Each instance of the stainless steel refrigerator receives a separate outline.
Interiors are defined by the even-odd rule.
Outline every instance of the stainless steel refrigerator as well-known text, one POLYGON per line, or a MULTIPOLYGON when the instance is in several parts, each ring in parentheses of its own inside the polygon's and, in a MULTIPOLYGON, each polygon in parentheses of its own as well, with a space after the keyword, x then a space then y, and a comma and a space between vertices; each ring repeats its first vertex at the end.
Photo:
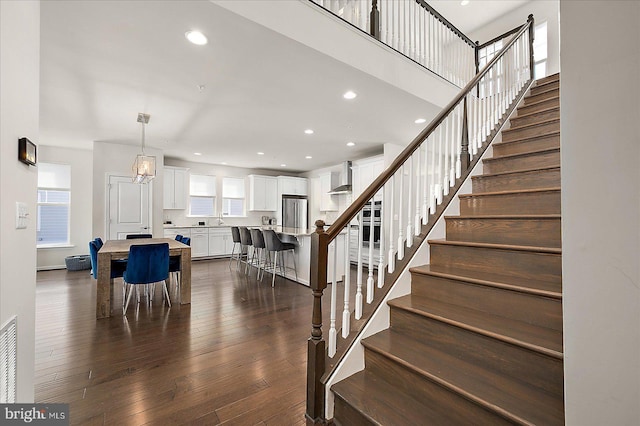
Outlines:
POLYGON ((283 221, 282 226, 286 227, 304 229, 308 229, 308 201, 306 196, 284 195, 282 197, 282 211, 283 221))

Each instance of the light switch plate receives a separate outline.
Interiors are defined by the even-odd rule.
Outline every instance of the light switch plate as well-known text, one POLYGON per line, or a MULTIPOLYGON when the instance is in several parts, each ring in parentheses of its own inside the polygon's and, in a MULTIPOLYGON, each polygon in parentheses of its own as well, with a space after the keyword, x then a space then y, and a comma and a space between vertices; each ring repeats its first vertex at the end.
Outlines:
POLYGON ((28 211, 27 204, 22 202, 16 202, 16 229, 27 229, 27 222, 29 214, 28 211))

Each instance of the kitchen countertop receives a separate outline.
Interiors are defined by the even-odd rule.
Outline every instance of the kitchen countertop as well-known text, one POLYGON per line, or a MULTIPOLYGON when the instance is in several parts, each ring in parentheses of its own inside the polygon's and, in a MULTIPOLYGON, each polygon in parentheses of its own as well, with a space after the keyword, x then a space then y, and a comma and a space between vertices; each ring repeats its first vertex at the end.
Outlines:
POLYGON ((232 226, 233 225, 220 224, 222 225, 186 225, 168 224, 164 224, 162 229, 183 228, 228 228, 232 226))

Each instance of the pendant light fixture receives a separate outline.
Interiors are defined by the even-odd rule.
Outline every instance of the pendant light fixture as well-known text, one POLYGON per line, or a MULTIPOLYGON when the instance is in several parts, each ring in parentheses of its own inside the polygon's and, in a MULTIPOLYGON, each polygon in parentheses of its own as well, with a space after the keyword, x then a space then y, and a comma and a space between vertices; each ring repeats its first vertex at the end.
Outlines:
POLYGON ((141 123, 142 131, 141 154, 137 155, 132 167, 133 175, 133 183, 145 184, 155 178, 156 172, 156 160, 155 156, 147 156, 144 151, 145 147, 145 124, 149 122, 150 114, 138 113, 137 122, 141 123))

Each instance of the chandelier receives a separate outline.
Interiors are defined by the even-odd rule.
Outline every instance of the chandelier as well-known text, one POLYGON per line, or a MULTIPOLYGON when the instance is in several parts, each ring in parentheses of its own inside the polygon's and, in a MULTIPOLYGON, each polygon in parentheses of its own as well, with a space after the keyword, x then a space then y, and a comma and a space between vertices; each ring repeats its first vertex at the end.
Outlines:
POLYGON ((155 156, 147 156, 144 151, 145 145, 145 124, 149 122, 150 114, 138 113, 137 122, 141 123, 142 129, 141 153, 137 155, 132 167, 133 175, 133 183, 143 184, 147 183, 156 177, 156 160, 155 156))

